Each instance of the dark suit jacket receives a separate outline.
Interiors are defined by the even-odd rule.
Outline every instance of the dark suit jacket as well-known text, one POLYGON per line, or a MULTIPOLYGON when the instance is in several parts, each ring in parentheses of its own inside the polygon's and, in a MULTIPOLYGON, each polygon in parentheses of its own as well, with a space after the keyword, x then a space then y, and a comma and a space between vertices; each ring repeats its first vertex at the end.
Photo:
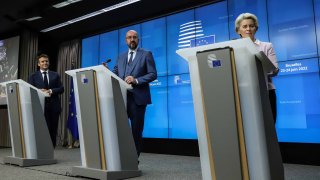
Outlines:
MULTIPOLYGON (((132 92, 135 102, 138 105, 144 105, 151 104, 151 96, 150 92, 149 83, 156 79, 157 77, 157 73, 155 64, 154 59, 152 53, 141 48, 138 48, 137 51, 135 58, 134 58, 132 64, 133 68, 129 74, 138 80, 138 84, 137 85, 133 85, 133 89, 129 91, 132 92)), ((113 72, 118 75, 121 79, 125 80, 125 73, 128 60, 128 51, 126 51, 118 57, 117 62, 114 68, 113 72)))
MULTIPOLYGON (((49 78, 49 89, 53 90, 50 98, 46 98, 46 101, 49 101, 50 107, 53 112, 59 113, 61 112, 61 108, 59 94, 63 93, 64 92, 64 88, 62 85, 59 74, 55 72, 51 71, 48 72, 49 78)), ((29 83, 39 89, 44 89, 45 87, 43 80, 42 75, 40 71, 37 71, 29 77, 29 83)))

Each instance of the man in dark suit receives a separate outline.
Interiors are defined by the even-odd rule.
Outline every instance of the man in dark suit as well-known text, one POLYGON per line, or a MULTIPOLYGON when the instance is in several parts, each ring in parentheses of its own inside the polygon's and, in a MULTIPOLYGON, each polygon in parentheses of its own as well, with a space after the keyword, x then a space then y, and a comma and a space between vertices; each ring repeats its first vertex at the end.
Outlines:
POLYGON ((142 149, 142 135, 144 124, 144 118, 147 104, 151 104, 151 96, 150 92, 149 83, 157 78, 157 73, 155 64, 153 56, 151 52, 140 48, 138 48, 139 37, 137 32, 133 30, 129 30, 126 34, 126 43, 130 49, 125 52, 118 57, 117 62, 114 68, 113 72, 121 78, 127 83, 132 85, 133 89, 127 91, 127 113, 131 123, 132 132, 138 156, 139 156, 142 149))
POLYGON ((56 137, 58 125, 59 117, 61 110, 60 100, 59 95, 63 93, 64 92, 64 88, 62 85, 59 74, 55 72, 51 71, 49 71, 49 57, 45 54, 41 54, 38 58, 38 65, 40 69, 40 70, 36 72, 29 77, 29 83, 47 93, 51 97, 46 97, 45 100, 45 109, 44 111, 47 124, 52 142, 54 147, 56 146, 56 137))

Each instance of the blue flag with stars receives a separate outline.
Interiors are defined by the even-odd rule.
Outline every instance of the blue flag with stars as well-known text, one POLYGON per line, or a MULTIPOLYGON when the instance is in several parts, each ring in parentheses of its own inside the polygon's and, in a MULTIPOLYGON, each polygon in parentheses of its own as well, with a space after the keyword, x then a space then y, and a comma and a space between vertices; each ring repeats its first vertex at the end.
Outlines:
POLYGON ((70 130, 73 137, 73 139, 78 140, 79 138, 78 126, 77 121, 76 112, 76 108, 74 92, 73 79, 71 78, 70 90, 69 105, 68 119, 67 124, 67 128, 70 130))

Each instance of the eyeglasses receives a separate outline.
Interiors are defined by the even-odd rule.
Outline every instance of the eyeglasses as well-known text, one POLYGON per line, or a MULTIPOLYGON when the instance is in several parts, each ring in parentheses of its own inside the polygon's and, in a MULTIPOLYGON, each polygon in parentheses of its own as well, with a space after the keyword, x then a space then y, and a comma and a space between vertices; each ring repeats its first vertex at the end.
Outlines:
POLYGON ((134 40, 139 38, 136 36, 127 36, 126 39, 134 39, 134 40))

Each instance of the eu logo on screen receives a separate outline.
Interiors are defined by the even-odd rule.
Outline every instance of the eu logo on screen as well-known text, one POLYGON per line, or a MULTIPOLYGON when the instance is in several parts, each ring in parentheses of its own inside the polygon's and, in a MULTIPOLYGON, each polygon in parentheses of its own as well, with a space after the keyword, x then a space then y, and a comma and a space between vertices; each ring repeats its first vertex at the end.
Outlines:
POLYGON ((204 45, 211 44, 215 43, 215 35, 211 35, 205 36, 204 31, 202 28, 202 24, 201 20, 197 20, 195 21, 191 21, 180 25, 179 35, 178 42, 178 46, 180 49, 185 48, 199 46, 204 45))
POLYGON ((215 43, 215 35, 208 35, 210 36, 206 36, 191 40, 190 43, 191 43, 191 47, 206 45, 215 43))

